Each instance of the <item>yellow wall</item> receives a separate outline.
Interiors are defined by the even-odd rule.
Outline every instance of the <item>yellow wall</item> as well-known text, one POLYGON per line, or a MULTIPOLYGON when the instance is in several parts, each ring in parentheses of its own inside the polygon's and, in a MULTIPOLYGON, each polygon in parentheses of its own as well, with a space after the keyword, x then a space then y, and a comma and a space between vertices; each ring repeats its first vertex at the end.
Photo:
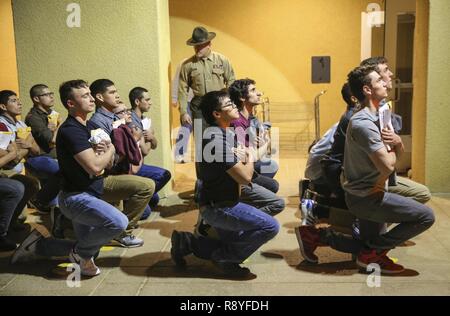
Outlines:
MULTIPOLYGON (((127 0, 76 0, 81 7, 81 28, 69 28, 66 24, 67 15, 66 6, 69 1, 51 0, 30 1, 26 0, 13 0, 14 17, 16 36, 18 65, 22 98, 26 106, 25 111, 30 108, 30 100, 26 96, 30 87, 35 83, 47 83, 52 90, 57 91, 60 83, 67 80, 81 78, 90 82, 100 78, 108 78, 114 81, 124 101, 128 104, 128 92, 135 86, 142 86, 148 88, 153 100, 153 106, 150 113, 159 141, 158 149, 145 158, 147 163, 158 165, 171 170, 173 166, 170 158, 169 127, 169 114, 168 73, 170 58, 170 47, 168 5, 168 0, 143 1, 127 0)), ((58 101, 57 112, 67 113, 58 101)))
POLYGON ((425 154, 426 126, 427 114, 426 110, 427 98, 427 84, 428 62, 428 36, 429 14, 429 6, 428 1, 416 0, 416 24, 415 28, 413 78, 414 91, 412 112, 412 136, 412 176, 415 181, 425 183, 425 154))
POLYGON ((247 77, 255 79, 258 86, 272 102, 306 102, 312 105, 314 97, 319 91, 325 89, 329 91, 321 99, 321 127, 322 133, 338 120, 345 108, 340 94, 340 90, 348 72, 360 62, 360 44, 361 12, 365 11, 368 3, 377 1, 353 0, 295 0, 235 0, 221 1, 199 0, 170 0, 170 17, 173 66, 193 54, 193 49, 185 44, 195 26, 202 25, 218 34, 213 41, 213 49, 229 57, 234 67, 238 78, 247 77), (311 56, 331 55, 331 84, 311 84, 311 56))
POLYGON ((425 168, 426 182, 433 192, 450 192, 450 147, 449 143, 450 131, 450 92, 449 88, 450 78, 450 60, 449 56, 450 46, 450 42, 448 39, 450 32, 450 1, 446 0, 430 0, 429 23, 429 34, 427 98, 427 111, 426 118, 427 122, 425 168))
POLYGON ((13 18, 11 4, 11 0, 0 0, 0 72, 0 90, 8 89, 9 90, 18 91, 18 82, 16 56, 16 50, 14 38, 13 18))

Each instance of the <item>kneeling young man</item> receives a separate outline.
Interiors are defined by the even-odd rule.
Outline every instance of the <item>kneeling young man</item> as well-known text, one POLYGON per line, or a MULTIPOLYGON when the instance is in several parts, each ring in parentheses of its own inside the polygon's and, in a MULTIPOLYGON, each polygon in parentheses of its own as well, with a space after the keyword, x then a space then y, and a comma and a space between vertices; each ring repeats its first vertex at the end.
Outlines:
POLYGON ((172 257, 177 264, 184 263, 183 257, 191 250, 198 256, 210 260, 226 274, 230 276, 244 277, 250 273, 249 269, 241 267, 240 264, 265 243, 276 236, 279 230, 279 224, 273 217, 254 207, 244 203, 239 203, 240 191, 240 185, 247 185, 251 183, 254 170, 252 154, 249 150, 241 151, 234 146, 234 134, 229 135, 230 131, 226 131, 231 122, 239 117, 239 112, 227 93, 223 91, 214 91, 206 94, 203 98, 201 103, 202 115, 210 126, 205 132, 203 144, 203 155, 199 170, 199 177, 203 183, 200 194, 199 204, 202 218, 217 231, 219 241, 213 241, 207 238, 190 236, 189 240, 185 240, 188 235, 175 233, 172 237, 172 257))

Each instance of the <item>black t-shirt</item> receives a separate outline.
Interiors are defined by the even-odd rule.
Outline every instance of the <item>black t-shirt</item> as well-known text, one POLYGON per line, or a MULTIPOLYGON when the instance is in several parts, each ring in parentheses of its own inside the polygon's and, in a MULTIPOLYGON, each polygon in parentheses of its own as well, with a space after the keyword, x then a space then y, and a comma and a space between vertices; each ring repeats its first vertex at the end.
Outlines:
POLYGON ((74 158, 75 155, 87 149, 92 148, 91 144, 89 142, 90 134, 87 127, 83 125, 70 115, 68 117, 59 129, 56 141, 57 155, 60 169, 63 177, 63 191, 68 192, 87 192, 99 198, 103 193, 103 177, 98 177, 90 176, 74 158))
POLYGON ((200 205, 205 205, 214 202, 214 203, 227 201, 236 202, 239 200, 239 185, 226 171, 233 167, 239 161, 233 151, 235 134, 220 128, 214 127, 214 132, 208 136, 203 140, 202 153, 202 160, 199 164, 199 179, 203 181, 200 193, 200 205))

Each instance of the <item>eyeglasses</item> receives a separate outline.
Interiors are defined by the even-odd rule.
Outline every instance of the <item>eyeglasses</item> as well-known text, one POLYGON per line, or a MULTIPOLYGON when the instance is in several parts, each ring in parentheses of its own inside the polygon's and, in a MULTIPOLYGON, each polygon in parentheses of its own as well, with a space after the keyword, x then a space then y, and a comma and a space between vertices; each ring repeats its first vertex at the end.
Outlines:
POLYGON ((228 102, 225 106, 221 107, 221 111, 222 110, 226 108, 231 106, 233 108, 237 108, 237 107, 234 103, 230 101, 231 102, 228 102))
POLYGON ((130 112, 130 110, 126 109, 115 113, 117 115, 125 114, 129 114, 130 112))
POLYGON ((52 92, 48 92, 50 93, 47 93, 43 94, 37 96, 39 97, 44 97, 42 96, 51 97, 49 96, 53 97, 54 95, 54 93, 52 92))

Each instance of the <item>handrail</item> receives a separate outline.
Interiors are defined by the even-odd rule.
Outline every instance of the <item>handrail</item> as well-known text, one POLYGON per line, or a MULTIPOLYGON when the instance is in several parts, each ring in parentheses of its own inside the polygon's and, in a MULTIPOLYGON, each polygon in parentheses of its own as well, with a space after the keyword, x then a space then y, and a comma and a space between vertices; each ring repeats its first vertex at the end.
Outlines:
POLYGON ((315 97, 314 101, 315 119, 315 139, 317 142, 320 138, 320 102, 319 98, 327 92, 327 90, 323 90, 315 97))

